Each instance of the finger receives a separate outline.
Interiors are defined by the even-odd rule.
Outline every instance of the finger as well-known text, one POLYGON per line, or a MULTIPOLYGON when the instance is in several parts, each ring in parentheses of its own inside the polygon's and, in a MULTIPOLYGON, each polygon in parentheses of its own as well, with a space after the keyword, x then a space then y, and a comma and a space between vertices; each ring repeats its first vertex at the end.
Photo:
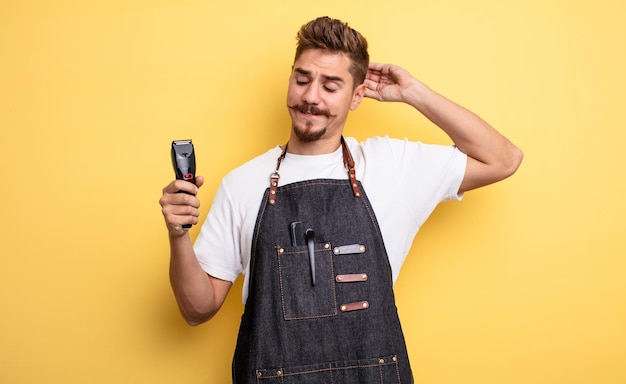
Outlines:
POLYGON ((175 193, 184 192, 193 195, 197 194, 198 188, 196 185, 188 181, 182 180, 174 180, 162 191, 165 193, 175 193))
POLYGON ((377 100, 379 101, 382 100, 380 93, 374 90, 367 88, 366 89, 364 95, 365 97, 377 100))
POLYGON ((181 190, 181 181, 179 180, 175 180, 171 182, 163 189, 163 194, 176 193, 181 190))
POLYGON ((178 192, 180 193, 172 194, 170 199, 171 205, 180 206, 189 206, 195 208, 200 208, 200 200, 194 195, 178 192))
POLYGON ((376 71, 381 71, 385 64, 374 62, 370 62, 368 66, 368 69, 376 71))
POLYGON ((185 223, 190 223, 190 220, 196 220, 199 216, 200 212, 198 208, 190 205, 169 205, 163 209, 165 216, 171 218, 170 221, 180 224, 185 223))
POLYGON ((159 202, 163 209, 164 213, 168 212, 176 212, 177 207, 191 207, 197 209, 200 207, 200 200, 194 195, 186 193, 178 192, 180 193, 164 193, 160 199, 159 202))
POLYGON ((377 72, 368 70, 368 71, 365 78, 373 82, 379 82, 381 78, 381 74, 377 72))
POLYGON ((190 224, 194 225, 198 223, 200 211, 197 207, 190 205, 185 205, 167 204, 163 206, 162 212, 168 227, 176 229, 180 229, 184 224, 190 224))

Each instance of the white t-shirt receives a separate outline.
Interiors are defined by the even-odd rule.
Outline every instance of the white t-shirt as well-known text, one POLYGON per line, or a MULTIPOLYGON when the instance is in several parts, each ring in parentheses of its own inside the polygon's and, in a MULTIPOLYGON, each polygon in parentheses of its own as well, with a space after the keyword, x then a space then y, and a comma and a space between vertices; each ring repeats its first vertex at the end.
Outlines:
MULTIPOLYGON (((376 215, 388 254, 394 282, 411 247, 414 238, 421 226, 439 203, 445 200, 460 200, 463 196, 457 193, 464 176, 467 156, 453 146, 434 145, 382 137, 374 137, 360 143, 353 138, 345 138, 355 162, 356 176, 361 183, 376 215)), ((243 302, 247 299, 252 238, 255 224, 265 190, 269 187, 270 175, 276 168, 276 162, 282 150, 277 146, 233 170, 223 178, 214 198, 213 204, 194 244, 194 250, 201 266, 208 274, 217 278, 234 282, 240 274, 244 273, 243 302)), ((343 163, 342 147, 333 153, 314 156, 306 156, 287 153, 279 169, 279 186, 310 179, 347 179, 348 175, 343 163)))

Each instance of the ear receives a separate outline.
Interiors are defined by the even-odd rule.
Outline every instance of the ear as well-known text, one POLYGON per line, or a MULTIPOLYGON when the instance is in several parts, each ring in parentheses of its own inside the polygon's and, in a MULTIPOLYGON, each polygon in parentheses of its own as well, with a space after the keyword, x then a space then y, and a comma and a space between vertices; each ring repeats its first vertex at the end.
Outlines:
POLYGON ((350 107, 350 110, 356 110, 360 104, 365 94, 366 87, 364 83, 358 85, 354 91, 353 93, 352 100, 350 107))

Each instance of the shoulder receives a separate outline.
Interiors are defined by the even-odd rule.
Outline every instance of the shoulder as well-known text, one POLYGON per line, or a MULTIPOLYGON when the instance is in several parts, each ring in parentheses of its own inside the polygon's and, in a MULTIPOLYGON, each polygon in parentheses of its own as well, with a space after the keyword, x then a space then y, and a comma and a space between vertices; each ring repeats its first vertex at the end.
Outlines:
POLYGON ((456 191, 464 175, 466 164, 466 155, 453 145, 430 144, 406 139, 397 139, 386 136, 370 137, 362 142, 352 138, 345 140, 353 155, 357 168, 357 176, 370 187, 373 181, 377 185, 393 185, 397 188, 407 188, 412 191, 418 188, 422 191, 432 188, 438 188, 444 185, 450 185, 450 190, 456 191))
POLYGON ((345 139, 348 146, 358 165, 359 161, 367 163, 375 162, 379 164, 389 165, 395 163, 407 163, 416 165, 425 160, 436 160, 455 156, 458 149, 451 145, 446 145, 428 144, 418 141, 411 141, 406 138, 402 139, 392 138, 388 136, 374 136, 359 142, 357 139, 350 137, 345 139))
POLYGON ((356 139, 352 137, 344 138, 353 155, 372 159, 374 156, 378 162, 386 157, 379 157, 387 155, 390 160, 402 161, 402 159, 411 159, 415 160, 422 159, 441 159, 441 160, 464 156, 464 154, 453 145, 430 144, 417 141, 411 141, 406 138, 402 139, 392 138, 388 136, 375 136, 366 139, 360 142, 356 139))
POLYGON ((277 146, 233 169, 223 177, 215 194, 210 211, 222 212, 223 215, 231 215, 235 214, 238 217, 245 214, 248 209, 254 209, 254 205, 261 200, 261 196, 269 185, 270 175, 276 166, 276 161, 280 153, 280 148, 277 146))
POLYGON ((246 184, 254 183, 261 179, 265 181, 269 180, 268 177, 275 168, 277 160, 281 153, 280 147, 276 146, 235 168, 225 175, 221 183, 226 186, 246 184))
POLYGON ((243 175, 256 172, 262 169, 268 174, 267 166, 271 165, 275 166, 277 160, 281 153, 281 150, 278 145, 255 157, 230 171, 225 177, 234 178, 243 175))

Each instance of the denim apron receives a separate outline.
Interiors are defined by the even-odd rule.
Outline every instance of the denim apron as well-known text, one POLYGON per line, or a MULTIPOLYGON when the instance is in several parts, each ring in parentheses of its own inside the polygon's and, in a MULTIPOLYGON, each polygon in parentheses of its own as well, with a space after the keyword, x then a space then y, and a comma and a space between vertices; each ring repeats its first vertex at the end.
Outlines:
POLYGON ((264 196, 255 226, 251 256, 249 293, 241 323, 233 364, 233 382, 237 384, 327 384, 414 383, 393 294, 391 269, 376 218, 360 182, 356 180, 352 157, 342 137, 344 160, 349 176, 348 180, 320 179, 298 182, 278 187, 278 169, 287 149, 282 153, 264 196))

